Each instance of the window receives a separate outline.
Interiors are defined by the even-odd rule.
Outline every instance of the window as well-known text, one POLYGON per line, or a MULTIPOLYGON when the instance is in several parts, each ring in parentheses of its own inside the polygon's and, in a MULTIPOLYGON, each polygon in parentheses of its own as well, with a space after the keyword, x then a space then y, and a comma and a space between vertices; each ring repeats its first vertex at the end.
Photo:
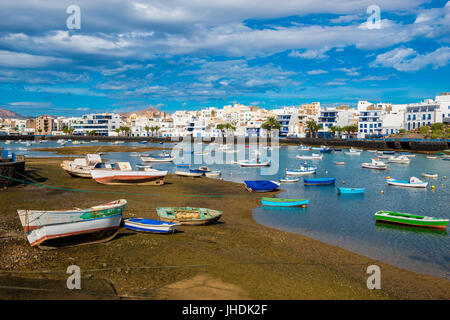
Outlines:
POLYGON ((414 114, 413 116, 413 120, 416 120, 416 115, 414 114))
POLYGON ((431 120, 431 114, 428 114, 428 120, 431 120))

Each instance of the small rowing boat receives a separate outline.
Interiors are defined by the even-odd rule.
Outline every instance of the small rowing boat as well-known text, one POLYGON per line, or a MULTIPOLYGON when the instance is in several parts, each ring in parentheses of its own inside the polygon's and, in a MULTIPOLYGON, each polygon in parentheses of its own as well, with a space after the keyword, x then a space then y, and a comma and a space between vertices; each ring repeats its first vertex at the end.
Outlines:
POLYGON ((131 165, 127 162, 117 162, 114 166, 114 170, 108 169, 97 169, 91 171, 92 178, 97 182, 101 184, 112 185, 160 185, 164 184, 164 178, 167 174, 167 171, 162 171, 149 168, 145 168, 145 171, 139 170, 132 170, 131 165))
POLYGON ((421 176, 423 177, 432 178, 438 178, 438 174, 424 173, 423 172, 421 176))
POLYGON ((395 151, 391 151, 387 150, 389 151, 383 151, 382 153, 386 155, 394 155, 395 153, 395 151))
POLYGON ((146 162, 171 162, 176 158, 174 157, 160 157, 162 158, 146 157, 142 156, 140 157, 141 161, 146 162))
POLYGON ((345 152, 346 155, 360 155, 361 153, 361 151, 351 148, 348 152, 345 152))
POLYGON ((392 163, 405 164, 409 164, 411 160, 407 157, 403 155, 401 155, 397 157, 390 157, 388 161, 388 162, 392 163))
POLYGON ((247 190, 251 192, 268 192, 276 190, 280 185, 281 184, 274 181, 266 180, 257 180, 253 181, 247 180, 244 183, 246 187, 247 190))
POLYGON ((318 154, 314 153, 313 154, 309 156, 307 155, 297 155, 296 157, 297 159, 306 160, 321 160, 323 157, 323 155, 318 154))
POLYGON ((132 218, 124 220, 124 225, 127 229, 139 232, 160 233, 174 233, 177 229, 180 224, 179 223, 175 223, 156 220, 147 219, 139 218, 132 218))
POLYGON ((215 221, 219 220, 223 213, 222 211, 205 208, 179 207, 157 207, 156 209, 158 215, 162 221, 177 223, 184 225, 203 225, 215 222, 215 221))
POLYGON ((309 179, 304 179, 304 185, 328 185, 335 184, 336 178, 313 178, 309 179))
POLYGON ((309 203, 309 199, 289 199, 275 198, 263 197, 261 201, 263 206, 267 206, 286 207, 307 207, 305 206, 309 203))
POLYGON ((375 218, 377 221, 393 223, 401 224, 405 224, 419 227, 440 228, 446 228, 448 224, 449 220, 447 219, 437 218, 425 216, 414 215, 407 213, 401 213, 390 211, 379 211, 375 213, 375 218))
POLYGON ((426 188, 428 184, 428 182, 421 181, 421 180, 416 177, 411 177, 409 181, 399 180, 391 178, 389 176, 386 178, 386 182, 390 185, 407 187, 422 188, 426 188))
POLYGON ((300 166, 300 168, 298 169, 286 169, 286 175, 300 175, 315 174, 317 170, 317 167, 313 166, 300 166))
POLYGON ((371 162, 372 163, 362 163, 362 168, 372 169, 381 170, 385 170, 387 167, 386 163, 383 162, 376 159, 372 159, 371 162))
POLYGON ((184 171, 179 170, 175 171, 175 173, 177 176, 192 177, 199 177, 203 176, 203 172, 198 172, 184 171))
POLYGON ((345 162, 343 162, 335 161, 334 164, 337 165, 345 165, 345 162))
POLYGON ((205 176, 208 177, 218 177, 222 174, 221 173, 220 171, 208 171, 210 172, 205 172, 205 176))
POLYGON ((363 194, 365 192, 365 188, 347 188, 339 187, 338 189, 338 193, 341 194, 363 194))
POLYGON ((270 160, 266 160, 262 159, 263 160, 256 159, 256 161, 252 160, 242 160, 237 163, 240 164, 241 167, 254 167, 269 166, 270 164, 270 160))
POLYGON ((437 157, 435 156, 428 156, 425 158, 430 159, 437 159, 437 157))
POLYGON ((293 177, 286 177, 281 179, 280 178, 280 183, 295 183, 299 181, 299 178, 293 177))
POLYGON ((139 163, 135 165, 138 170, 144 170, 150 168, 152 168, 152 166, 148 164, 143 164, 139 163))

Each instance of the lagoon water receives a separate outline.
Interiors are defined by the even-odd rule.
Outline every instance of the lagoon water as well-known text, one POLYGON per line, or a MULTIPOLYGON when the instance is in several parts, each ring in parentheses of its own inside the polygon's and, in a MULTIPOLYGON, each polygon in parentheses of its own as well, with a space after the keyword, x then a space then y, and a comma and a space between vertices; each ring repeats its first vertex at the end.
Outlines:
MULTIPOLYGON (((253 217, 259 224, 307 236, 354 252, 372 259, 377 259, 408 270, 450 279, 450 243, 447 230, 440 231, 375 223, 374 213, 379 210, 391 210, 450 219, 450 162, 439 159, 427 159, 425 155, 417 154, 410 164, 390 164, 391 170, 374 170, 361 168, 361 163, 370 161, 376 154, 365 151, 360 155, 345 155, 344 151, 323 154, 323 160, 312 160, 307 162, 318 166, 317 174, 301 177, 298 183, 281 184, 281 193, 276 197, 287 198, 306 198, 311 200, 308 208, 293 208, 289 209, 258 207, 253 210, 253 217), (386 175, 407 181, 411 175, 430 182, 426 189, 418 189, 388 186, 385 182, 386 175), (304 186, 302 177, 336 177, 336 186, 304 186), (364 195, 338 195, 336 187, 362 187, 366 189, 364 195), (422 178, 421 173, 439 173, 438 179, 422 178), (346 165, 335 165, 333 161, 344 161, 346 165), (435 190, 431 190, 431 185, 435 186, 435 190)), ((243 168, 234 164, 206 164, 210 169, 222 171, 222 179, 241 183, 245 180, 278 180, 285 177, 285 168, 296 169, 304 160, 295 159, 298 154, 310 154, 317 151, 299 151, 296 146, 284 146, 273 152, 279 154, 278 170, 271 172, 262 168, 243 168)), ((40 144, 33 143, 32 147, 16 142, 6 145, 0 141, 0 147, 30 157, 56 156, 52 153, 20 150, 18 148, 55 147, 60 145, 53 141, 40 144)), ((128 161, 133 165, 141 162, 139 157, 133 157, 128 153, 110 153, 104 156, 108 161, 128 161)), ((151 164, 154 169, 168 170, 171 174, 178 168, 172 163, 151 164)), ((174 147, 173 143, 155 144, 124 143, 118 146, 145 146, 174 147)), ((98 145, 101 152, 101 145, 112 145, 102 142, 81 145, 98 145)), ((255 158, 252 148, 241 153, 252 154, 249 158, 255 158)), ((156 157, 161 151, 149 152, 156 157)), ((196 156, 197 163, 201 161, 201 157, 196 156)), ((186 158, 179 162, 187 162, 186 158)))

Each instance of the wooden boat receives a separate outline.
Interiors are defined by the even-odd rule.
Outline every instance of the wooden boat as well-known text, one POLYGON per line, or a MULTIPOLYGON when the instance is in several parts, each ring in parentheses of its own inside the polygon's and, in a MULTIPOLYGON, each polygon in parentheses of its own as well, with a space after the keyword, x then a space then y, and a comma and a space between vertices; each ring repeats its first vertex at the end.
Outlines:
POLYGON ((268 192, 276 190, 280 185, 281 184, 274 181, 266 180, 258 180, 254 181, 246 180, 244 183, 246 187, 247 190, 251 192, 268 192))
POLYGON ((237 163, 242 167, 257 167, 266 166, 270 166, 270 160, 266 160, 262 159, 263 160, 256 159, 256 161, 252 160, 242 160, 237 163))
POLYGON ((299 178, 291 177, 286 177, 284 178, 283 178, 279 180, 281 184, 282 183, 295 183, 299 181, 299 178))
POLYGON ((385 170, 387 167, 386 163, 383 162, 376 159, 372 159, 371 163, 362 163, 362 168, 372 169, 381 170, 385 170))
POLYGON ((328 185, 335 184, 336 178, 313 178, 309 179, 304 179, 304 185, 328 185))
POLYGON ((363 194, 365 192, 365 188, 347 188, 339 187, 338 189, 338 193, 343 194, 363 194))
POLYGON ((267 206, 286 207, 307 207, 305 206, 309 203, 309 199, 289 199, 275 198, 263 197, 261 201, 263 206, 267 206))
POLYGON ((205 172, 205 176, 208 177, 218 177, 222 174, 221 173, 220 171, 212 171, 208 172, 205 172))
POLYGON ((300 166, 300 168, 298 169, 286 169, 286 175, 300 175, 315 174, 317 170, 317 167, 313 166, 300 166))
POLYGON ((175 174, 179 176, 192 177, 199 177, 203 176, 203 172, 196 172, 184 171, 179 170, 175 171, 175 174))
POLYGON ((179 223, 175 223, 156 220, 147 219, 139 218, 133 218, 124 220, 124 227, 130 230, 139 232, 156 233, 163 233, 165 234, 170 233, 174 233, 177 229, 180 224, 179 223))
POLYGON ((176 158, 174 157, 160 157, 162 158, 146 157, 142 156, 140 157, 141 161, 146 162, 171 162, 176 158))
POLYGON ((393 223, 401 224, 405 224, 419 227, 438 228, 444 229, 448 226, 449 219, 444 219, 425 216, 414 215, 407 213, 401 213, 389 211, 379 211, 375 213, 375 218, 377 221, 393 223))
POLYGON ((297 159, 306 160, 321 160, 323 157, 323 155, 318 154, 314 153, 313 154, 309 156, 305 155, 304 156, 302 155, 297 155, 296 157, 297 159))
POLYGON ((408 187, 421 188, 426 188, 428 184, 428 182, 424 182, 419 179, 415 177, 411 177, 409 181, 399 180, 394 179, 387 176, 386 181, 389 185, 408 187))
POLYGON ((388 162, 393 163, 405 164, 409 164, 411 160, 408 157, 401 155, 397 157, 390 157, 388 161, 388 162))
POLYGON ((92 178, 91 172, 97 164, 102 163, 102 160, 99 154, 87 154, 85 158, 77 158, 73 160, 64 160, 61 164, 62 169, 68 174, 73 177, 92 178))
POLYGON ((109 240, 116 233, 120 226, 123 212, 127 203, 123 198, 106 204, 91 207, 87 209, 81 209, 77 208, 69 210, 46 211, 36 210, 18 210, 18 214, 28 240, 31 246, 40 246, 57 247, 65 244, 74 243, 79 244, 89 242, 89 243, 109 240), (88 233, 92 239, 83 239, 82 235, 87 235, 88 233))
POLYGON ((221 211, 205 208, 179 207, 156 207, 157 213, 160 218, 160 220, 168 222, 178 223, 182 225, 203 225, 215 222, 222 216, 223 212, 221 211))
POLYGON ((343 162, 335 161, 334 164, 337 165, 345 165, 345 162, 343 162))
POLYGON ((91 171, 92 178, 97 182, 102 184, 113 185, 160 185, 164 184, 164 178, 167 174, 167 171, 161 171, 149 168, 143 171, 135 171, 131 170, 131 165, 127 162, 117 162, 113 170, 106 170, 100 169, 91 171))
POLYGON ((438 178, 438 174, 422 173, 422 175, 420 176, 431 178, 438 178))

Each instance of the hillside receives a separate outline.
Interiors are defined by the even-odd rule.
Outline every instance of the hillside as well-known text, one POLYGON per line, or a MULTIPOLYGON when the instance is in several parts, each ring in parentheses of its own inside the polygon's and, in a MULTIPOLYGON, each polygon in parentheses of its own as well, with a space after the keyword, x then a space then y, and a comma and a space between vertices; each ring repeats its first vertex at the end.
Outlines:
POLYGON ((118 113, 122 116, 128 117, 134 114, 137 115, 142 116, 146 116, 150 118, 165 118, 168 114, 153 107, 147 107, 149 108, 134 111, 128 112, 126 112, 118 113))
POLYGON ((0 109, 0 118, 11 118, 22 119, 26 119, 23 116, 15 112, 8 110, 4 109, 0 109))

